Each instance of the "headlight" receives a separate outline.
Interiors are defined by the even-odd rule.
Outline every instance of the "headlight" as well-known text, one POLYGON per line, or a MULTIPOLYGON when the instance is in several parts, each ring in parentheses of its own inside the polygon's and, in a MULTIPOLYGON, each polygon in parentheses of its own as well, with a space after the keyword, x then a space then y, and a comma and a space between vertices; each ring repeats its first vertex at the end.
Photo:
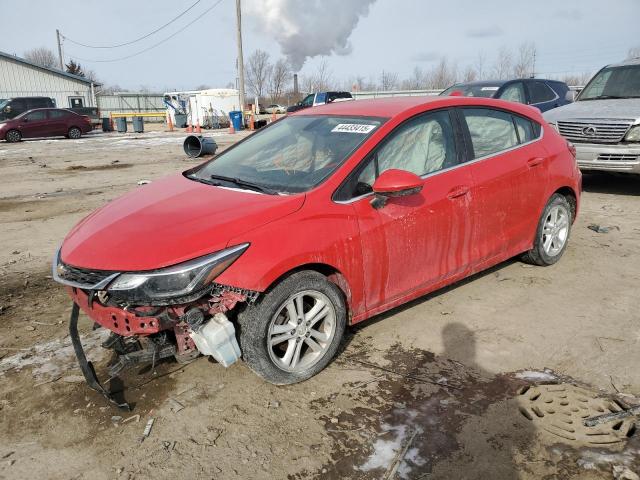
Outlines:
POLYGON ((248 248, 249 244, 247 243, 223 250, 212 254, 159 270, 139 273, 122 273, 107 287, 107 291, 113 293, 119 297, 124 296, 132 301, 159 300, 176 297, 184 297, 201 290, 209 284, 227 268, 248 248))
POLYGON ((633 126, 628 132, 625 137, 625 140, 631 142, 640 142, 640 125, 636 125, 638 126, 633 126))

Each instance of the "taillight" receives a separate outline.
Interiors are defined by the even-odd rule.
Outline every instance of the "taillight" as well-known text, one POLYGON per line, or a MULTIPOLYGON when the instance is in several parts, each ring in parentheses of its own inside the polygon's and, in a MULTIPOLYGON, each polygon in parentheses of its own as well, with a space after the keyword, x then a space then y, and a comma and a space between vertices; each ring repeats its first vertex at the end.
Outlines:
POLYGON ((570 152, 574 158, 575 159, 577 155, 576 148, 571 142, 567 141, 567 145, 570 152))

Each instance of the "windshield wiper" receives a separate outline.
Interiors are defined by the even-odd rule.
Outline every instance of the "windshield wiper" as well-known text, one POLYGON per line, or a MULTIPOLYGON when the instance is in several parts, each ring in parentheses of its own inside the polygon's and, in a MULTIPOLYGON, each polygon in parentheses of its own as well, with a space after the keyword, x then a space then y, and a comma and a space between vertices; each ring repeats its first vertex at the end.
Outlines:
MULTIPOLYGON (((212 174, 210 177, 213 180, 218 180, 234 184, 243 188, 271 195, 277 195, 278 191, 258 184, 233 177, 229 177, 212 174)), ((212 185, 217 186, 223 186, 218 183, 211 183, 212 185)))

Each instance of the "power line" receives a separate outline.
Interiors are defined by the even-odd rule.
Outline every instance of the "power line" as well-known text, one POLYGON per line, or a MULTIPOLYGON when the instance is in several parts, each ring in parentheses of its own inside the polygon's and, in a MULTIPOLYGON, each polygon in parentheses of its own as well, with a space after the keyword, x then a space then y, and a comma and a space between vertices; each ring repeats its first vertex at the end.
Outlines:
POLYGON ((116 48, 133 44, 138 42, 158 32, 180 18, 203 0, 198 0, 188 8, 182 12, 177 16, 171 20, 160 27, 145 35, 134 40, 120 44, 103 46, 94 45, 90 45, 78 42, 68 37, 61 35, 64 39, 68 41, 77 45, 89 48, 99 49, 103 49, 116 48))
POLYGON ((219 0, 193 20, 171 35, 153 45, 135 53, 122 57, 111 59, 96 60, 92 59, 88 59, 80 57, 73 55, 69 55, 78 60, 85 62, 94 63, 100 63, 115 62, 124 60, 132 58, 148 51, 164 43, 183 31, 194 23, 202 18, 210 11, 224 0, 219 0))

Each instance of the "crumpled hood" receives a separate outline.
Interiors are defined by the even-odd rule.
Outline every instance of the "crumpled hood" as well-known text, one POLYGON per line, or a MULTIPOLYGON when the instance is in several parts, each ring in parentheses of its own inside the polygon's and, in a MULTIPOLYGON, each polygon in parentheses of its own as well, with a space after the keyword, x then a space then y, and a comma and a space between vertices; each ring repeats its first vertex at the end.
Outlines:
POLYGON ((304 203, 304 194, 286 196, 261 194, 256 192, 211 186, 190 180, 179 174, 170 176, 139 188, 113 201, 91 214, 74 227, 63 242, 61 253, 62 261, 71 265, 89 269, 127 271, 151 270, 172 265, 225 248, 231 238, 283 217, 298 210, 304 203))
POLYGON ((571 104, 550 110, 544 113, 543 117, 550 122, 574 120, 604 120, 608 119, 617 120, 627 120, 635 123, 640 121, 640 99, 632 98, 634 99, 611 99, 578 101, 571 104))

